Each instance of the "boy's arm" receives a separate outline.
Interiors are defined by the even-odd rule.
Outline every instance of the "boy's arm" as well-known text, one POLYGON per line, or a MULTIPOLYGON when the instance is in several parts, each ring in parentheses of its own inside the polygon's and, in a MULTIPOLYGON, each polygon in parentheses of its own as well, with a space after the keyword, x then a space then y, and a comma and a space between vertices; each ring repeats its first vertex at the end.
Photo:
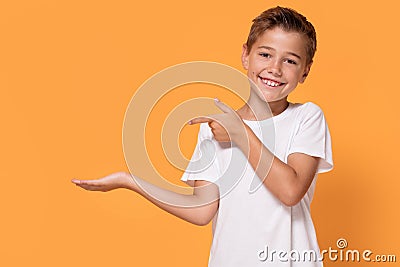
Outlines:
POLYGON ((245 138, 239 139, 236 143, 248 158, 249 162, 266 187, 282 202, 288 206, 296 205, 303 197, 311 184, 317 170, 319 158, 310 156, 302 153, 293 153, 288 156, 288 162, 287 164, 283 162, 275 156, 263 144, 253 132, 250 128, 246 126, 246 129, 248 140, 245 138))
POLYGON ((249 162, 266 187, 283 203, 288 206, 292 206, 298 203, 303 197, 307 191, 316 173, 319 161, 319 158, 310 156, 302 153, 293 153, 289 155, 287 164, 278 159, 258 138, 248 126, 242 121, 237 113, 230 107, 216 99, 215 104, 225 113, 213 115, 206 117, 200 117, 190 120, 189 124, 203 123, 207 121, 211 128, 215 139, 220 142, 229 141, 234 141, 247 157, 249 162))
POLYGON ((197 225, 206 225, 211 221, 218 209, 219 199, 219 191, 216 185, 207 181, 195 181, 190 184, 194 186, 194 191, 193 195, 186 195, 173 192, 159 187, 136 177, 133 179, 131 175, 123 172, 118 172, 96 180, 79 180, 75 179, 71 181, 81 187, 87 190, 96 191, 108 191, 119 188, 125 188, 138 193, 160 208, 184 220, 197 225), (175 203, 173 205, 166 203, 175 203))

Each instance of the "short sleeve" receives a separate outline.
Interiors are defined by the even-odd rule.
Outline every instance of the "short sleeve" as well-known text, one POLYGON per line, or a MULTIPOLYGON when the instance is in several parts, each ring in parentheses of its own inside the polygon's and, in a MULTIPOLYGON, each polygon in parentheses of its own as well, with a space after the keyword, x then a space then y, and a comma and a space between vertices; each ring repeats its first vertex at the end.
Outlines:
POLYGON ((292 141, 290 145, 288 155, 297 152, 320 158, 317 173, 329 172, 333 167, 331 138, 328 126, 324 115, 320 107, 310 102, 304 104, 304 108, 299 117, 299 126, 294 134, 292 141))
POLYGON ((217 160, 216 153, 217 150, 215 141, 207 123, 202 123, 199 130, 197 143, 194 151, 190 161, 182 177, 181 176, 181 181, 196 180, 205 180, 210 182, 217 183, 219 177, 220 172, 217 160))

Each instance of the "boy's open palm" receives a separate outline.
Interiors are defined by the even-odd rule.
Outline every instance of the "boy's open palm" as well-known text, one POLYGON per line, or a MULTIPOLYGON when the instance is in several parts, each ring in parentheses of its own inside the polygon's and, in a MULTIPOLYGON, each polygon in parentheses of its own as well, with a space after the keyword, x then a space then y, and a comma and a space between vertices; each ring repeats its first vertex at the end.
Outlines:
POLYGON ((119 188, 128 188, 133 182, 132 176, 130 174, 123 172, 117 172, 98 179, 92 180, 83 180, 73 179, 72 182, 76 185, 84 189, 92 191, 100 191, 105 192, 113 190, 119 188))

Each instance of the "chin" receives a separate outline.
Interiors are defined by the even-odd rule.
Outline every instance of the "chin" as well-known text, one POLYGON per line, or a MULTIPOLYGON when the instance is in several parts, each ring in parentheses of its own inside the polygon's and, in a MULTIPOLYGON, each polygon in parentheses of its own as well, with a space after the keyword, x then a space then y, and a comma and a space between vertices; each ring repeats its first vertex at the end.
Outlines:
POLYGON ((275 102, 280 100, 282 99, 278 97, 270 94, 266 94, 262 93, 260 97, 261 100, 268 103, 275 102))

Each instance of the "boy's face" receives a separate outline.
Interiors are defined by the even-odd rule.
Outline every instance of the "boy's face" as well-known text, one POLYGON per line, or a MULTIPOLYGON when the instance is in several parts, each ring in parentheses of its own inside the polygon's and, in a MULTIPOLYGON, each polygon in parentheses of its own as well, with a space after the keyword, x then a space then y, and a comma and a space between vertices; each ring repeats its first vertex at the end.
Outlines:
POLYGON ((307 64, 306 41, 302 35, 296 32, 287 32, 277 27, 267 30, 259 37, 249 52, 245 44, 243 47, 242 62, 243 66, 247 71, 247 75, 259 88, 251 88, 262 100, 264 97, 267 102, 275 102, 286 98, 296 87, 299 83, 303 83, 311 67, 311 63, 307 64))

